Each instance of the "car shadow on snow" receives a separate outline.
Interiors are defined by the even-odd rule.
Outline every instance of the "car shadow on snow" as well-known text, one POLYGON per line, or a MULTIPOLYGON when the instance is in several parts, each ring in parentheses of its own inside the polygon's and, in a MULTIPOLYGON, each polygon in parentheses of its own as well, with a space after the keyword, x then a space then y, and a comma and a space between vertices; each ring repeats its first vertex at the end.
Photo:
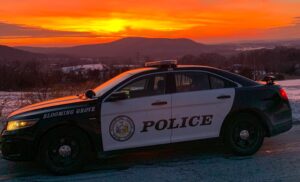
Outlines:
POLYGON ((204 140, 206 141, 201 141, 186 143, 182 143, 164 146, 159 146, 145 149, 137 151, 132 151, 124 153, 121 155, 113 155, 101 160, 97 160, 87 167, 85 171, 100 170, 98 171, 113 170, 126 170, 135 166, 145 165, 148 166, 160 166, 173 165, 178 162, 181 161, 198 160, 216 157, 220 157, 229 158, 233 157, 219 140, 204 140))

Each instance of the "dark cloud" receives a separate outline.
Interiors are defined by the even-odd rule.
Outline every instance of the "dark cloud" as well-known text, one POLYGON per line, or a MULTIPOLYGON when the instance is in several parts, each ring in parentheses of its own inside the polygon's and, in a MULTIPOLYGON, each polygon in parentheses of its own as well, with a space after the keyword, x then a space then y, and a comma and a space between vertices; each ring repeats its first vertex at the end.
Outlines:
POLYGON ((22 25, 12 24, 0 22, 0 38, 10 38, 27 37, 32 38, 51 37, 91 37, 96 36, 88 32, 80 32, 62 31, 50 30, 33 27, 30 27, 22 25))

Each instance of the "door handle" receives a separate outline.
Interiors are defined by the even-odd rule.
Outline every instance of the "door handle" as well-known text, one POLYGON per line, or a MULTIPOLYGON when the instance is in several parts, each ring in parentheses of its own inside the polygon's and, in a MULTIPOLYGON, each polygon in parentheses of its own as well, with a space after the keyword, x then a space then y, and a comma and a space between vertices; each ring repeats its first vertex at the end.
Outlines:
POLYGON ((151 104, 154 106, 161 105, 166 105, 168 103, 165 101, 158 101, 151 104))
POLYGON ((232 97, 229 95, 220 95, 222 96, 218 96, 217 99, 228 99, 232 97))

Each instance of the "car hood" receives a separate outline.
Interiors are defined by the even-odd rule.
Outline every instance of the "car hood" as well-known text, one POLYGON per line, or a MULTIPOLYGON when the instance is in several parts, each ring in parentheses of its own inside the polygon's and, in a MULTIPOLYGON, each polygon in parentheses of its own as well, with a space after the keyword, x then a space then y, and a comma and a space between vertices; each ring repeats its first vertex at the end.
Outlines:
POLYGON ((8 117, 9 118, 20 114, 38 110, 49 109, 53 107, 59 106, 63 106, 71 104, 75 104, 83 102, 87 102, 89 99, 84 98, 86 97, 74 96, 66 96, 68 97, 64 97, 50 100, 34 104, 26 106, 11 113, 8 117))

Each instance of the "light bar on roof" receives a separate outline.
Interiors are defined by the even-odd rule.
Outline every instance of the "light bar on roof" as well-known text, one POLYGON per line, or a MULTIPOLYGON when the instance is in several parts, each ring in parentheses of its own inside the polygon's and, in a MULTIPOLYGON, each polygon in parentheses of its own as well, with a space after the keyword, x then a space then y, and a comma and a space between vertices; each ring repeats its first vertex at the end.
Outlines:
POLYGON ((162 61, 158 61, 148 62, 145 63, 145 67, 176 67, 177 64, 177 60, 166 60, 162 61))

